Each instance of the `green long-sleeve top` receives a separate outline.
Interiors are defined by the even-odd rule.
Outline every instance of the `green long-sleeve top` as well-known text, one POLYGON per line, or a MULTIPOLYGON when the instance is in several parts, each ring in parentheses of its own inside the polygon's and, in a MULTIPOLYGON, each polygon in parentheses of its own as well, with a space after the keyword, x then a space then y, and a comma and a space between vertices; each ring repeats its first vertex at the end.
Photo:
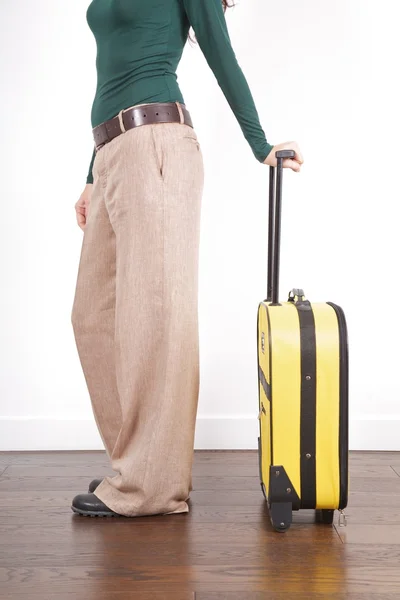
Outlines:
MULTIPOLYGON (((190 27, 194 30, 198 43, 224 94, 256 158, 262 163, 272 149, 260 124, 259 118, 250 89, 232 48, 221 0, 93 0, 87 10, 87 21, 96 39, 97 49, 96 65, 97 71, 97 86, 91 114, 92 128, 115 116, 120 110, 136 104, 155 102, 185 102, 177 81, 176 70, 182 55, 190 27)), ((88 184, 93 182, 92 167, 95 155, 94 150, 87 178, 88 184)))

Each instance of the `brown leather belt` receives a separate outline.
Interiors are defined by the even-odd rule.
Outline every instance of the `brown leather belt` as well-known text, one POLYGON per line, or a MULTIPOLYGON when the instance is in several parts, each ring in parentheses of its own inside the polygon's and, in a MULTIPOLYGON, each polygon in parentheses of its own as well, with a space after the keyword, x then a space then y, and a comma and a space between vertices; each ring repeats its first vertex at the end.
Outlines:
POLYGON ((126 131, 135 127, 147 124, 173 122, 178 122, 193 127, 192 121, 189 113, 184 104, 177 102, 168 102, 164 103, 152 103, 135 106, 120 111, 117 116, 100 124, 93 129, 93 135, 96 152, 107 143, 126 131))

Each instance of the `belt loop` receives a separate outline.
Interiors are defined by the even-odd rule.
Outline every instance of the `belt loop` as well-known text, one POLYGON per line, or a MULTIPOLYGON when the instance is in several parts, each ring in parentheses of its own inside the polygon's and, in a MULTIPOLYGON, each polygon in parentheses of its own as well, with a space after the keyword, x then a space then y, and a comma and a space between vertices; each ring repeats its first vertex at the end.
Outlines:
POLYGON ((180 123, 183 124, 185 123, 184 115, 180 104, 179 101, 176 101, 175 103, 177 107, 180 117, 180 123))
POLYGON ((118 117, 121 130, 124 134, 126 131, 126 129, 124 125, 123 120, 122 114, 124 111, 124 109, 121 109, 118 114, 118 117))

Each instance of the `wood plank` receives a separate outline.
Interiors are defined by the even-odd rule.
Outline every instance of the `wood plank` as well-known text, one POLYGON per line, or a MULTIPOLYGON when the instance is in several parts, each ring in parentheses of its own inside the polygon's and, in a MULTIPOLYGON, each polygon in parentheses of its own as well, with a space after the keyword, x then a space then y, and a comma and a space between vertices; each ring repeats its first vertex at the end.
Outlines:
POLYGON ((0 461, 4 461, 8 464, 56 466, 63 467, 67 465, 87 466, 94 465, 100 465, 109 466, 109 461, 105 451, 37 451, 33 452, 23 451, 13 451, 11 452, 0 452, 0 461))
MULTIPOLYGON (((98 451, 51 451, 29 452, 0 452, 0 463, 25 465, 32 464, 49 466, 82 465, 103 464, 110 465, 105 451, 98 451)), ((246 451, 242 450, 195 450, 193 459, 196 466, 202 465, 223 466, 245 466, 252 468, 258 465, 258 456, 257 451, 250 450, 246 451)), ((400 452, 374 452, 352 451, 349 455, 350 468, 358 465, 367 466, 386 466, 395 465, 400 466, 400 452)))
MULTIPOLYGON (((136 568, 151 565, 157 555, 157 564, 160 569, 166 569, 171 566, 188 565, 208 565, 229 564, 231 569, 251 569, 255 566, 279 567, 278 558, 284 561, 286 552, 290 561, 296 561, 296 553, 303 552, 315 561, 321 553, 320 547, 313 550, 311 541, 294 539, 285 541, 286 548, 280 547, 277 540, 263 546, 245 545, 228 547, 224 542, 216 543, 211 546, 206 542, 198 543, 195 547, 188 538, 179 546, 177 538, 155 543, 151 546, 145 544, 140 548, 137 544, 119 545, 115 540, 107 546, 107 553, 110 568, 129 569, 134 564, 136 568)), ((74 554, 74 540, 71 536, 61 546, 54 535, 52 539, 46 534, 48 543, 39 554, 34 545, 5 548, 0 548, 0 563, 2 567, 14 568, 23 567, 35 568, 51 566, 53 568, 76 567, 78 558, 74 554)), ((88 568, 101 564, 104 559, 104 547, 98 542, 102 535, 91 536, 91 543, 83 545, 79 552, 79 566, 88 568)), ((324 547, 333 566, 343 558, 343 545, 338 538, 334 545, 328 544, 324 547)))
MULTIPOLYGON (((117 474, 108 465, 108 469, 101 469, 99 472, 97 465, 65 465, 61 467, 59 466, 37 465, 22 465, 11 464, 8 468, 7 477, 24 478, 46 478, 56 477, 61 478, 66 477, 70 478, 75 477, 85 477, 89 479, 100 478, 106 475, 113 476, 117 474)), ((393 476, 396 477, 392 469, 393 476)))
MULTIPOLYGON (((205 524, 211 524, 216 522, 223 523, 238 523, 236 522, 258 524, 267 518, 267 511, 264 501, 259 499, 258 504, 253 506, 237 506, 233 505, 229 507, 217 506, 208 506, 204 507, 196 504, 190 500, 190 512, 188 516, 193 521, 205 524)), ((70 512, 72 493, 69 497, 69 503, 63 506, 41 505, 33 506, 7 507, 6 511, 0 512, 0 531, 1 525, 11 521, 17 524, 22 523, 45 521, 49 525, 55 524, 73 516, 70 512)), ((148 521, 153 520, 158 520, 158 516, 148 517, 148 521)), ((312 521, 312 517, 308 516, 306 520, 312 521)))
POLYGON ((354 465, 359 464, 371 466, 391 465, 395 465, 400 466, 400 451, 396 452, 390 451, 351 451, 349 455, 349 464, 354 465))
MULTIPOLYGON (((255 547, 250 545, 227 547, 224 543, 214 544, 212 548, 205 542, 194 547, 188 539, 179 548, 176 537, 169 546, 167 540, 154 544, 152 548, 146 544, 141 552, 139 547, 132 542, 125 548, 113 541, 108 547, 107 554, 110 570, 116 568, 129 570, 132 566, 139 568, 154 564, 154 557, 157 556, 157 566, 161 570, 182 565, 230 565, 231 569, 247 569, 251 571, 254 566, 260 567, 279 568, 278 557, 282 560, 287 552, 289 562, 296 561, 296 553, 299 549, 311 556, 312 560, 317 560, 321 552, 320 548, 313 551, 312 542, 293 540, 286 542, 288 547, 273 549, 279 544, 274 542, 264 547, 255 547)), ((0 549, 1 566, 10 568, 25 567, 33 568, 50 566, 54 568, 75 567, 77 563, 77 556, 72 554, 74 547, 74 541, 71 537, 61 547, 54 537, 39 555, 37 548, 21 545, 8 553, 6 548, 0 549)), ((101 565, 104 558, 104 547, 99 543, 100 535, 95 539, 92 535, 91 544, 85 544, 79 552, 79 567, 91 568, 95 565, 101 565)), ((333 546, 325 545, 326 560, 330 560, 334 567, 343 554, 343 544, 339 541, 333 546)))
POLYGON ((358 492, 350 491, 349 496, 349 506, 356 507, 374 507, 378 510, 382 507, 394 507, 396 508, 400 506, 400 495, 398 494, 371 492, 358 492))
MULTIPOLYGON (((196 591, 202 588, 201 582, 220 586, 224 583, 230 591, 243 587, 248 590, 294 591, 296 584, 303 579, 304 564, 301 560, 299 565, 285 577, 282 577, 281 569, 260 566, 232 568, 230 564, 206 565, 173 566, 163 569, 159 565, 124 568, 115 567, 109 570, 109 576, 105 578, 107 571, 106 566, 94 565, 85 568, 80 566, 52 568, 45 567, 31 568, 17 568, 9 569, 0 567, 0 584, 8 583, 12 574, 12 583, 20 589, 28 589, 33 586, 35 590, 42 583, 52 584, 61 591, 67 590, 69 581, 71 591, 87 589, 89 597, 92 584, 98 585, 98 581, 102 581, 103 593, 109 590, 150 591, 161 591, 164 585, 168 591, 168 586, 182 582, 182 587, 195 586, 196 591)), ((341 587, 341 564, 334 569, 322 570, 318 574, 318 568, 310 566, 308 576, 317 576, 314 580, 315 590, 318 591, 318 587, 326 584, 328 593, 338 591, 341 587)))
MULTIPOLYGON (((33 491, 28 494, 21 490, 1 491, 0 485, 0 508, 9 507, 40 506, 44 505, 49 506, 61 507, 70 506, 75 489, 70 491, 64 490, 41 490, 33 491)), ((193 490, 190 495, 191 501, 203 506, 219 506, 223 507, 234 506, 241 506, 245 507, 251 505, 259 506, 264 509, 266 504, 259 486, 258 489, 251 491, 235 491, 234 495, 231 491, 223 491, 215 490, 197 491, 193 490)), ((80 493, 77 488, 75 493, 80 493)))
POLYGON ((95 565, 85 568, 78 566, 67 568, 18 568, 10 569, 0 568, 0 582, 7 592, 12 594, 13 589, 21 593, 33 588, 36 593, 42 591, 47 593, 51 590, 56 594, 74 592, 91 598, 100 587, 104 594, 109 591, 130 592, 171 591, 170 587, 174 586, 181 591, 190 591, 195 587, 196 595, 206 591, 246 591, 257 591, 286 593, 288 597, 295 598, 298 592, 308 592, 331 594, 359 592, 369 593, 382 593, 382 589, 391 594, 398 593, 400 584, 399 569, 389 569, 383 566, 376 573, 361 566, 348 568, 343 564, 332 567, 320 561, 311 565, 305 556, 301 561, 297 555, 297 568, 293 561, 285 562, 285 577, 282 576, 282 564, 272 567, 255 566, 251 568, 232 568, 229 564, 211 565, 206 566, 196 565, 171 567, 162 570, 158 565, 137 568, 133 565, 130 569, 121 569, 116 566, 112 569, 95 565))
MULTIPOLYGON (((95 462, 92 464, 86 464, 80 465, 76 464, 56 465, 13 464, 9 466, 9 474, 18 477, 47 477, 57 476, 60 477, 84 476, 94 478, 102 477, 106 475, 113 475, 115 474, 109 465, 99 465, 95 462)), ((258 465, 227 465, 223 464, 211 465, 201 463, 198 465, 194 464, 194 469, 196 477, 202 476, 205 477, 210 476, 223 477, 227 476, 244 477, 254 477, 258 478, 258 465)), ((388 466, 389 473, 392 477, 396 477, 396 474, 388 466)))
MULTIPOLYGON (((267 526, 269 518, 267 507, 262 500, 260 504, 253 506, 233 506, 229 507, 215 506, 201 506, 190 501, 190 512, 188 516, 192 522, 200 523, 204 525, 215 523, 228 523, 235 524, 239 522, 243 524, 249 523, 257 524, 262 527, 267 526)), ((71 517, 69 503, 63 506, 40 505, 25 507, 8 507, 5 512, 0 513, 0 531, 3 525, 13 526, 22 528, 31 523, 33 524, 43 520, 48 528, 61 522, 65 526, 65 521, 71 517)), ((357 524, 400 524, 400 506, 371 506, 367 504, 363 507, 350 505, 345 510, 349 526, 357 524)), ((293 513, 293 523, 316 524, 316 513, 312 510, 302 510, 293 513)), ((147 522, 153 521, 158 523, 158 516, 146 517, 147 522)), ((334 521, 337 525, 339 514, 335 510, 334 521)))
MULTIPOLYGON (((194 491, 214 490, 223 491, 221 490, 243 491, 260 490, 259 477, 237 477, 229 475, 217 477, 211 475, 206 477, 193 476, 193 483, 194 491)), ((374 477, 370 472, 370 476, 362 477, 349 476, 349 487, 352 492, 367 492, 371 494, 377 492, 381 493, 400 494, 400 478, 393 474, 389 466, 385 477, 374 477)))
MULTIPOLYGON (((167 539, 151 546, 145 544, 140 547, 132 541, 127 545, 114 542, 107 545, 109 568, 129 569, 133 564, 137 567, 151 565, 157 555, 157 565, 161 568, 183 565, 208 565, 229 564, 233 570, 237 567, 250 569, 254 566, 277 570, 282 563, 298 568, 301 556, 305 556, 308 564, 317 566, 322 564, 326 570, 344 569, 362 566, 371 569, 379 569, 380 564, 384 564, 387 568, 398 569, 400 558, 400 545, 383 544, 376 547, 372 545, 335 543, 321 548, 314 545, 312 541, 292 539, 289 532, 283 536, 276 534, 276 539, 267 545, 246 545, 229 547, 222 541, 211 546, 206 542, 194 545, 187 539, 171 551, 171 541, 167 539)), ((17 547, 4 548, 0 550, 0 563, 2 567, 63 567, 74 567, 77 563, 76 545, 80 540, 71 537, 61 545, 56 535, 52 538, 47 537, 48 544, 44 545, 40 554, 34 546, 26 547, 22 543, 17 547)), ((88 568, 101 564, 104 559, 105 534, 91 535, 90 543, 80 549, 79 556, 79 566, 88 568)))
MULTIPOLYGON (((23 465, 32 464, 52 466, 60 466, 72 464, 83 465, 89 465, 93 463, 97 463, 109 464, 106 452, 102 450, 94 451, 37 451, 33 452, 23 451, 0 452, 0 461, 5 461, 9 464, 21 464, 23 465)), ((239 465, 247 465, 256 464, 258 459, 257 451, 251 450, 194 450, 194 464, 209 464, 216 465, 220 464, 239 465)))
MULTIPOLYGON (((99 465, 105 467, 110 465, 105 451, 99 451, 65 451, 17 452, 0 452, 0 463, 28 465, 32 464, 50 466, 80 465, 87 466, 99 465)), ((233 466, 253 469, 258 467, 258 455, 256 450, 243 451, 227 450, 195 450, 193 464, 197 466, 210 464, 215 468, 233 466)), ((370 467, 377 466, 395 466, 400 467, 400 452, 376 452, 350 451, 349 462, 350 469, 359 465, 370 467)))
POLYGON ((390 465, 366 465, 350 463, 349 466, 349 476, 351 481, 356 478, 360 478, 367 479, 372 478, 376 479, 387 478, 392 479, 397 476, 393 469, 390 465))
MULTIPOLYGON (((248 558, 247 552, 252 549, 245 547, 241 558, 238 550, 235 557, 227 555, 222 544, 208 557, 206 544, 199 548, 190 548, 186 558, 186 565, 194 565, 195 571, 190 575, 197 576, 199 571, 198 566, 201 562, 207 573, 211 563, 214 567, 220 563, 229 566, 226 576, 230 575, 233 581, 237 572, 236 567, 242 572, 243 577, 232 590, 245 589, 242 582, 248 572, 252 579, 251 589, 257 584, 254 567, 260 568, 259 577, 269 580, 277 585, 265 589, 279 591, 283 591, 279 587, 279 573, 283 563, 290 574, 287 583, 295 584, 303 562, 298 558, 304 555, 304 568, 308 571, 305 583, 310 580, 317 589, 324 584, 324 580, 343 576, 343 583, 352 581, 353 585, 367 585, 374 573, 383 563, 390 580, 398 571, 399 545, 374 548, 373 546, 341 545, 327 549, 322 557, 318 548, 311 544, 304 545, 293 542, 288 538, 283 544, 279 543, 263 547, 264 553, 259 553, 248 558), (360 564, 364 565, 361 570, 357 569, 360 564), (240 569, 240 558, 243 562, 240 569)), ((121 547, 119 553, 113 548, 107 553, 108 569, 109 573, 121 576, 123 586, 127 575, 133 576, 139 573, 143 576, 142 562, 136 565, 136 558, 140 555, 139 548, 134 556, 130 558, 130 549, 121 547), (134 563, 135 569, 130 568, 134 563)), ((80 564, 83 573, 95 571, 104 563, 104 549, 90 555, 94 561, 86 566, 87 554, 83 553, 84 565, 80 564)), ((22 575, 29 569, 27 575, 30 579, 33 573, 40 574, 46 582, 49 568, 36 569, 36 564, 28 561, 22 570, 17 569, 22 575)), ((65 569, 55 569, 53 565, 51 570, 57 585, 56 574, 65 573, 65 569)), ((166 557, 169 553, 171 563, 182 561, 182 555, 173 560, 173 552, 162 554, 166 557)), ((160 573, 165 567, 165 561, 157 566, 160 573)), ((230 582, 226 580, 222 589, 226 592, 230 582)), ((152 583, 142 577, 140 581, 145 585, 152 583)), ((196 580, 196 590, 203 586, 196 580)), ((299 579, 296 594, 301 588, 299 579)), ((79 578, 77 572, 73 569, 74 576, 79 578)), ((159 548, 155 547, 154 552, 160 553, 159 548)), ((44 556, 47 566, 49 558, 44 556)), ((18 565, 11 566, 13 572, 18 565)), ((75 579, 71 585, 75 590, 75 579)), ((283 537, 277 534, 278 541, 283 537)), ((165 540, 165 549, 169 543, 165 540)), ((73 558, 70 551, 69 560, 73 558)), ((132 543, 131 550, 136 547, 132 543)))
MULTIPOLYGON (((222 538, 227 546, 251 545, 256 543, 267 544, 276 540, 276 533, 272 528, 269 519, 265 519, 263 523, 258 524, 250 523, 239 523, 233 528, 230 523, 213 523, 212 527, 206 528, 202 523, 190 521, 189 513, 170 515, 162 515, 127 518, 92 519, 74 515, 71 511, 72 526, 67 528, 66 523, 52 524, 47 527, 46 520, 42 522, 40 529, 41 541, 46 544, 46 538, 51 539, 55 536, 62 536, 66 544, 79 538, 83 549, 92 544, 91 537, 96 538, 100 535, 107 535, 107 545, 126 543, 130 545, 133 539, 136 544, 154 544, 163 542, 166 538, 171 541, 189 539, 191 544, 207 543, 211 544, 218 543, 222 538)), ((290 531, 291 538, 316 543, 341 544, 334 527, 311 527, 306 523, 294 523, 290 531)), ((37 538, 34 532, 37 527, 34 523, 21 524, 13 521, 8 523, 2 523, 2 534, 0 540, 0 548, 9 547, 17 533, 25 532, 23 540, 24 547, 34 547, 37 542, 37 538)), ((14 540, 14 545, 19 545, 14 540)))
MULTIPOLYGON (((356 524, 362 524, 366 525, 375 524, 400 524, 400 503, 392 506, 376 506, 374 501, 372 501, 370 496, 370 500, 369 505, 366 501, 364 507, 355 506, 351 503, 345 510, 348 521, 348 526, 352 526, 356 524)), ((397 498, 400 502, 400 497, 397 498)))
POLYGON ((373 544, 369 545, 363 544, 343 544, 343 558, 346 568, 354 568, 361 566, 373 571, 379 570, 381 565, 384 565, 388 568, 398 569, 400 562, 400 548, 398 544, 381 544, 376 546, 373 544))
MULTIPOLYGON (((72 498, 75 493, 80 493, 79 489, 69 491, 65 490, 36 490, 28 493, 19 490, 11 491, 1 491, 0 485, 0 509, 27 508, 40 508, 44 507, 50 510, 54 508, 66 509, 68 513, 72 498)), ((192 511, 196 505, 203 508, 214 507, 219 507, 223 510, 232 507, 244 508, 248 506, 259 507, 260 514, 267 513, 266 503, 260 490, 250 491, 231 491, 208 490, 204 491, 192 491, 190 495, 192 511)), ((349 506, 356 507, 367 507, 371 508, 390 507, 400 507, 400 494, 386 494, 362 492, 350 492, 349 499, 349 506)))
POLYGON ((339 598, 346 600, 356 597, 368 600, 378 598, 385 600, 399 599, 399 589, 397 583, 382 583, 376 584, 369 582, 364 584, 362 579, 363 575, 347 570, 342 572, 342 577, 347 576, 351 581, 343 582, 323 581, 312 579, 309 573, 301 581, 291 580, 290 584, 285 580, 280 586, 274 582, 270 588, 267 582, 246 584, 239 582, 235 585, 231 583, 217 583, 202 581, 196 585, 196 600, 202 592, 207 597, 210 592, 219 592, 223 594, 230 592, 241 592, 246 599, 245 593, 259 591, 264 594, 264 600, 271 598, 276 598, 275 594, 280 594, 282 598, 297 600, 298 594, 303 592, 305 599, 313 598, 312 594, 319 594, 321 598, 339 598), (385 590, 383 594, 381 589, 385 590))
POLYGON ((353 492, 367 492, 371 494, 377 493, 400 494, 400 477, 390 477, 384 478, 380 477, 374 478, 376 477, 353 477, 349 476, 349 489, 353 492))
MULTIPOLYGON (((22 476, 20 477, 10 476, 8 470, 0 480, 0 492, 11 491, 35 492, 44 491, 59 491, 64 490, 74 495, 87 492, 89 484, 93 478, 97 478, 96 475, 86 476, 78 476, 74 477, 70 476, 58 477, 34 477, 22 476)), ((107 472, 103 474, 113 477, 114 473, 107 472)))
MULTIPOLYGON (((8 468, 7 476, 24 477, 77 477, 100 478, 107 475, 112 476, 116 474, 109 465, 103 464, 100 469, 98 465, 95 461, 94 464, 70 464, 58 465, 52 464, 48 465, 42 464, 11 464, 8 468)), ((229 463, 209 464, 203 461, 194 461, 194 467, 196 480, 201 484, 204 477, 224 478, 228 476, 237 477, 252 477, 256 480, 258 485, 258 464, 255 460, 251 463, 234 465, 229 463)), ((398 472, 389 465, 372 466, 358 465, 350 465, 349 470, 351 481, 355 478, 394 478, 399 477, 398 472)))
MULTIPOLYGON (((197 476, 193 478, 193 491, 202 490, 231 490, 232 492, 258 490, 261 494, 259 479, 258 477, 215 476, 210 475, 206 477, 197 476)), ((5 477, 0 481, 0 491, 15 489, 15 483, 18 489, 34 490, 41 489, 52 489, 52 479, 55 479, 58 469, 54 469, 54 476, 39 476, 26 474, 17 477, 16 473, 19 473, 20 466, 10 466, 5 477)), ((98 474, 92 470, 79 469, 79 476, 84 485, 81 491, 86 491, 88 483, 91 479, 96 478, 98 474)), ((394 475, 393 481, 399 486, 400 493, 400 479, 394 475)), ((74 469, 65 469, 65 479, 67 479, 67 474, 74 469)), ((48 472, 48 469, 41 467, 39 472, 48 472)), ((58 484, 63 485, 62 478, 58 477, 58 484)), ((69 479, 71 485, 72 479, 70 474, 69 479)), ((114 473, 107 472, 112 477, 114 473)), ((22 467, 23 470, 27 467, 22 467)))
MULTIPOLYGON (((67 468, 61 476, 59 467, 37 467, 37 472, 26 466, 14 465, 7 468, 3 473, 0 479, 0 493, 5 491, 70 490, 76 493, 82 493, 86 492, 90 481, 95 478, 100 478, 107 475, 112 477, 116 474, 109 469, 105 470, 100 474, 93 469, 83 468, 67 468)), ((206 477, 193 476, 193 492, 208 490, 230 490, 234 492, 243 491, 257 491, 258 495, 262 496, 258 477, 243 477, 221 476, 215 477, 211 475, 206 477)), ((368 476, 356 478, 350 475, 349 486, 352 493, 359 492, 373 493, 378 492, 384 492, 400 494, 400 477, 388 466, 388 476, 374 477, 371 472, 368 476)))
MULTIPOLYGON (((123 592, 111 591, 104 593, 100 590, 95 589, 95 596, 96 600, 195 600, 195 595, 194 591, 181 592, 181 590, 141 592, 141 591, 134 592, 127 591, 123 592)), ((55 596, 59 600, 77 600, 76 592, 69 593, 67 589, 61 593, 55 592, 53 587, 51 591, 38 593, 28 589, 22 592, 19 588, 11 589, 15 586, 8 586, 12 595, 12 600, 54 600, 55 596)), ((82 589, 83 598, 88 598, 82 589)))
MULTIPOLYGON (((70 506, 73 496, 81 491, 88 482, 84 478, 81 486, 71 484, 71 491, 66 490, 67 486, 60 485, 62 492, 58 490, 58 485, 51 491, 44 488, 27 498, 27 490, 15 491, 9 494, 0 495, 0 504, 4 507, 8 506, 7 512, 0 515, 0 524, 12 520, 16 525, 23 524, 27 521, 35 522, 39 518, 46 518, 47 524, 52 523, 52 515, 58 518, 63 515, 70 516, 70 506)), ((197 500, 198 492, 192 491, 190 505, 190 514, 193 521, 204 523, 235 523, 239 521, 243 523, 259 523, 261 518, 268 520, 268 511, 267 506, 261 494, 257 494, 252 503, 245 506, 234 504, 235 499, 241 499, 241 493, 236 493, 231 497, 232 505, 226 507, 223 503, 215 505, 204 505, 197 500)), ((360 523, 400 523, 400 497, 382 495, 372 499, 369 494, 352 494, 346 512, 350 524, 360 523)), ((293 513, 293 523, 315 523, 315 511, 308 511, 303 510, 293 513)), ((334 519, 338 520, 338 514, 336 510, 334 519)))
MULTIPOLYGON (((381 544, 388 545, 388 544, 400 546, 400 523, 394 524, 381 524, 370 523, 368 527, 362 524, 357 524, 357 523, 350 526, 338 528, 338 533, 343 542, 347 544, 370 544, 376 546, 381 544)), ((400 591, 400 581, 399 583, 399 593, 400 591)))
MULTIPOLYGON (((216 506, 208 506, 204 507, 189 500, 190 512, 187 516, 191 522, 202 523, 203 525, 215 523, 250 523, 263 526, 269 519, 266 503, 262 500, 253 506, 232 506, 228 507, 216 506)), ((52 526, 60 522, 64 523, 66 518, 73 516, 69 508, 70 504, 63 506, 45 505, 14 507, 8 507, 6 511, 0 513, 0 530, 2 525, 10 525, 10 521, 16 526, 25 525, 43 520, 47 526, 52 526)), ((311 524, 316 522, 316 513, 312 510, 293 512, 293 523, 307 523, 311 524)), ((352 513, 346 508, 346 512, 354 523, 353 512, 358 522, 372 521, 375 509, 371 509, 367 512, 354 508, 352 513)), ((382 512, 381 522, 391 522, 399 514, 389 508, 382 512)), ((159 516, 148 516, 146 522, 154 521, 159 523, 159 516)), ((334 517, 338 519, 338 511, 334 517)))
MULTIPOLYGON (((287 592, 268 592, 267 597, 265 591, 259 592, 246 591, 242 591, 226 592, 227 591, 215 592, 200 592, 196 593, 196 600, 288 600, 288 596, 287 592)), ((329 593, 321 592, 323 593, 309 591, 301 592, 296 591, 295 600, 398 600, 398 593, 388 594, 368 594, 367 598, 364 592, 358 593, 339 592, 329 593)))
POLYGON ((31 492, 27 493, 23 491, 0 491, 0 509, 20 507, 43 507, 43 506, 64 508, 70 506, 71 502, 71 494, 65 491, 42 491, 38 490, 36 493, 31 492))

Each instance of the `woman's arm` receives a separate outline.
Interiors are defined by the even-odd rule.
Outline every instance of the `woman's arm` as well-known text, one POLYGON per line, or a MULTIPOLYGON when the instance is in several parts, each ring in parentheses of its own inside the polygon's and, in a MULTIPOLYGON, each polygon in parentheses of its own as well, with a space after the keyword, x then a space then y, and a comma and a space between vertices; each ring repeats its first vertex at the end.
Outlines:
POLYGON ((252 95, 245 77, 237 61, 230 39, 221 0, 183 0, 184 7, 190 24, 193 28, 201 49, 221 88, 255 156, 260 162, 264 162, 273 147, 266 139, 265 133, 261 126, 252 95))

